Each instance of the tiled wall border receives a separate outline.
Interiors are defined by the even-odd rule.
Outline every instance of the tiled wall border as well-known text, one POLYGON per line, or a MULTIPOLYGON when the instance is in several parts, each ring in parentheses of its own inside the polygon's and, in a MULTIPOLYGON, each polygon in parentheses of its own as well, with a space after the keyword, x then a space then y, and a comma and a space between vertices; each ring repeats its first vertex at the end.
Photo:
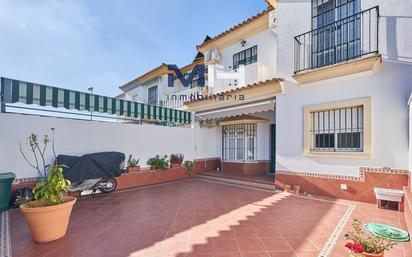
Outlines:
POLYGON ((379 168, 361 167, 359 170, 359 177, 353 176, 336 175, 324 173, 307 172, 295 171, 277 170, 277 174, 289 175, 300 176, 305 176, 321 178, 330 179, 335 179, 346 180, 359 181, 364 182, 365 178, 365 172, 383 173, 390 174, 401 174, 408 175, 410 174, 408 170, 397 169, 383 168, 379 168))
POLYGON ((1 211, 0 226, 0 257, 12 257, 11 246, 10 228, 9 221, 9 212, 7 211, 3 211, 2 213, 1 211))
POLYGON ((13 184, 27 183, 31 182, 35 182, 39 179, 36 177, 26 177, 24 178, 15 178, 13 182, 13 184))

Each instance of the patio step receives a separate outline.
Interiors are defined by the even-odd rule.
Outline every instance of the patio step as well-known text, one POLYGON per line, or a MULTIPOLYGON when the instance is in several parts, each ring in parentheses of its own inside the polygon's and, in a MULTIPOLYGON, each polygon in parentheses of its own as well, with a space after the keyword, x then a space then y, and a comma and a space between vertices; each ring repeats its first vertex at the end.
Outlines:
POLYGON ((199 174, 195 177, 202 180, 204 180, 218 182, 233 185, 245 187, 255 189, 265 190, 278 193, 278 192, 282 192, 281 190, 277 189, 277 188, 274 184, 262 183, 253 181, 249 181, 232 178, 222 177, 215 176, 202 174, 199 174))

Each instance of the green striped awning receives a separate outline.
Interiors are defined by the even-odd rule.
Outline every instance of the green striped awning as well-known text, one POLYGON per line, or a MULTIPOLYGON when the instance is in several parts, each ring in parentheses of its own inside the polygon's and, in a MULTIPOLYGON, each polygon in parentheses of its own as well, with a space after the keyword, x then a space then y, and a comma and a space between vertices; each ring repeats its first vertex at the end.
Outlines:
POLYGON ((190 112, 183 111, 136 102, 97 95, 92 95, 87 93, 49 86, 7 78, 1 78, 1 84, 2 102, 10 104, 19 103, 30 105, 35 105, 45 107, 63 108, 68 110, 98 112, 102 114, 115 115, 119 117, 142 120, 148 119, 152 121, 167 122, 171 122, 182 125, 191 123, 191 116, 190 112))

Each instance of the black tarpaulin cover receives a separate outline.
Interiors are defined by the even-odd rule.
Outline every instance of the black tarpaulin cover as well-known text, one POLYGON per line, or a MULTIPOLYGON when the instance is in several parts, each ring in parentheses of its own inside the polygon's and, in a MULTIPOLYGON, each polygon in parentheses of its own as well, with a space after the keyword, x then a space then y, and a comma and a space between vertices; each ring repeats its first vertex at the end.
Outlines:
POLYGON ((103 152, 97 153, 87 154, 80 157, 63 155, 59 155, 57 158, 57 164, 65 165, 69 168, 64 168, 64 177, 69 180, 73 183, 78 183, 87 179, 106 178, 116 177, 121 175, 123 166, 124 166, 125 156, 123 153, 115 152, 103 152))

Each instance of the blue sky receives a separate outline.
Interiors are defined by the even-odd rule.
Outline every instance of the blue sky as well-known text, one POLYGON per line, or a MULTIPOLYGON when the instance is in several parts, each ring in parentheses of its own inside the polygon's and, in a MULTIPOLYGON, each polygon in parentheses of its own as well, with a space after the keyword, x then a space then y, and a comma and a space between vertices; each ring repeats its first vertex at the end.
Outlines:
POLYGON ((206 34, 213 36, 265 9, 267 4, 262 0, 209 0, 205 1, 191 0, 123 0, 119 1, 107 0, 58 0, 52 1, 34 0, 30 1, 0 0, 0 76, 8 77, 33 82, 85 91, 89 86, 93 85, 97 94, 113 96, 120 93, 118 86, 133 79, 164 62, 170 64, 185 65, 191 62, 196 53, 195 46, 202 42, 206 34))

